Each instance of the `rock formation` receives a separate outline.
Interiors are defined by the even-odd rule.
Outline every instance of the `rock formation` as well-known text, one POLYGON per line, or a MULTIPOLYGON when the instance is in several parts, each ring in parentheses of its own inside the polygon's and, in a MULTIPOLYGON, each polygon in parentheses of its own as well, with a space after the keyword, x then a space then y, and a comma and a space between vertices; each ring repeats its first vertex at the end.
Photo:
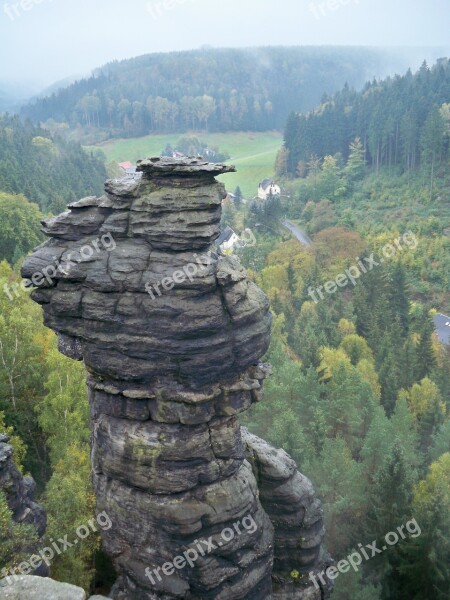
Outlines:
MULTIPOLYGON (((9 436, 0 433, 0 490, 4 493, 8 507, 12 514, 13 520, 18 523, 34 526, 40 539, 44 534, 46 529, 47 520, 45 511, 43 507, 34 501, 35 483, 31 477, 23 477, 16 467, 13 461, 13 449, 9 443, 9 436)), ((46 574, 46 568, 40 570, 40 573, 46 574)), ((32 552, 37 549, 35 547, 32 552)))
MULTIPOLYGON (((16 576, 10 584, 4 580, 0 582, 0 600, 86 600, 87 596, 83 589, 64 583, 57 582, 45 577, 25 576, 16 576)), ((109 600, 105 597, 96 595, 89 598, 89 600, 109 600)))
POLYGON ((226 189, 214 177, 234 169, 196 159, 177 160, 156 158, 138 162, 140 176, 106 182, 105 196, 84 198, 57 217, 43 221, 44 231, 50 238, 25 261, 22 272, 36 287, 31 297, 43 307, 45 324, 58 333, 62 353, 85 362, 91 408, 93 476, 99 511, 106 510, 114 526, 102 534, 104 549, 113 559, 119 578, 113 593, 116 600, 166 600, 180 598, 228 600, 246 599, 323 598, 328 592, 309 587, 303 574, 318 568, 323 529, 321 508, 309 481, 299 473, 290 457, 240 428, 237 415, 261 399, 262 383, 270 369, 259 361, 269 346, 271 316, 267 299, 234 257, 217 256, 212 250, 220 228, 221 205, 226 189))

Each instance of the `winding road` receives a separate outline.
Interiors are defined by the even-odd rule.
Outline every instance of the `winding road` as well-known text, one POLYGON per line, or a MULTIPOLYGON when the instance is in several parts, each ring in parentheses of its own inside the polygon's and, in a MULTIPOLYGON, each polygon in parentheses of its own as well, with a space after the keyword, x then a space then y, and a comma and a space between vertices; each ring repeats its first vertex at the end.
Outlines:
MULTIPOLYGON (((450 316, 440 313, 434 316, 435 331, 439 339, 442 344, 450 346, 450 316)), ((305 232, 296 225, 285 219, 281 219, 281 224, 293 234, 299 242, 308 247, 311 246, 312 242, 305 232)))
POLYGON ((310 238, 296 225, 285 219, 281 219, 281 224, 286 228, 296 237, 299 242, 308 247, 311 246, 312 242, 310 238))
POLYGON ((439 339, 442 344, 446 345, 450 345, 450 317, 444 314, 438 313, 434 318, 435 329, 439 339))

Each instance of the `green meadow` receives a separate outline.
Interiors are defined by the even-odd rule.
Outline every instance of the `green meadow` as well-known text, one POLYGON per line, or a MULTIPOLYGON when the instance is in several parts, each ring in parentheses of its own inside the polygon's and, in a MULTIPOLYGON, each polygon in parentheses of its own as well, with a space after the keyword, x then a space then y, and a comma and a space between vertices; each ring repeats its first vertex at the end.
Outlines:
MULTIPOLYGON (((229 191, 233 191, 239 184, 245 198, 251 198, 256 195, 259 182, 264 178, 273 176, 276 154, 282 143, 282 134, 278 132, 229 132, 227 133, 197 133, 188 135, 194 135, 211 146, 217 146, 221 152, 227 152, 232 158, 227 162, 236 166, 238 172, 225 175, 221 177, 229 191)), ((104 152, 109 162, 119 162, 130 161, 134 163, 139 159, 154 156, 158 156, 167 144, 175 145, 181 134, 169 134, 165 135, 152 135, 136 138, 112 140, 89 148, 91 150, 99 148, 104 152)))

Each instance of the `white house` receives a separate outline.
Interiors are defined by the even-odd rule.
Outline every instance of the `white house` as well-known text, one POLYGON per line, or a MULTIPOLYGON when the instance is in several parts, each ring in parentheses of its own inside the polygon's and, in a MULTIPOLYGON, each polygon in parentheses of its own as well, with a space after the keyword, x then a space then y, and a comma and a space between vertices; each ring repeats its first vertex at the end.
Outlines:
POLYGON ((281 195, 281 190, 280 186, 276 184, 273 180, 269 179, 265 179, 259 184, 258 191, 258 198, 262 200, 266 200, 270 195, 274 196, 281 195))
POLYGON ((228 251, 232 251, 234 247, 240 240, 239 236, 228 226, 226 226, 217 240, 216 243, 220 250, 225 253, 228 251))

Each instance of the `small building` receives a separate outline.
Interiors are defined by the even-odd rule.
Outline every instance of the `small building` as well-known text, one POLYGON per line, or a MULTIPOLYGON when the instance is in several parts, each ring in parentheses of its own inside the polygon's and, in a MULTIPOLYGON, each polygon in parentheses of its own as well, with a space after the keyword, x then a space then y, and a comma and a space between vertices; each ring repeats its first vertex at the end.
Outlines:
POLYGON ((239 236, 233 231, 231 227, 226 226, 221 233, 220 237, 216 241, 217 246, 219 247, 221 251, 225 253, 228 251, 232 251, 234 247, 240 240, 239 236))
POLYGON ((118 163, 118 166, 122 169, 125 174, 135 174, 136 172, 136 166, 132 163, 129 161, 124 162, 118 163))
POLYGON ((277 196, 281 195, 281 190, 280 186, 275 183, 272 179, 265 179, 259 184, 258 191, 258 198, 262 200, 266 200, 271 196, 277 196))

